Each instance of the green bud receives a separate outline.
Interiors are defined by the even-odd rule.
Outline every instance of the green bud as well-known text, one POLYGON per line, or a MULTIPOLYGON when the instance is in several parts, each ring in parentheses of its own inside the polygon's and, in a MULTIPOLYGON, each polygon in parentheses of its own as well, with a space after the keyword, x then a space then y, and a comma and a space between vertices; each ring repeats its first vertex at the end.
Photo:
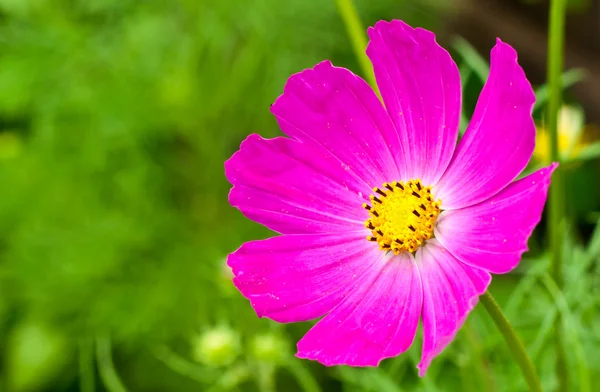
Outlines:
POLYGON ((206 331, 192 340, 192 357, 197 361, 204 364, 217 367, 231 364, 239 356, 241 346, 239 334, 227 327, 218 327, 206 331))
POLYGON ((284 339, 277 335, 270 333, 255 335, 250 344, 250 350, 253 356, 260 361, 273 363, 282 361, 284 357, 288 354, 288 343, 284 339))
POLYGON ((24 392, 44 390, 52 383, 69 362, 73 351, 66 336, 44 324, 33 321, 25 321, 15 327, 8 339, 7 356, 7 368, 8 390, 16 392, 24 392))

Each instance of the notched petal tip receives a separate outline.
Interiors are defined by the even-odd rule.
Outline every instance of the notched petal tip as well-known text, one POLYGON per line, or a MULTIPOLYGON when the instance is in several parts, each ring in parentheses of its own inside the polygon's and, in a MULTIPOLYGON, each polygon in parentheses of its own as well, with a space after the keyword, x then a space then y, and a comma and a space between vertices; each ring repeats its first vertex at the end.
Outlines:
POLYGON ((442 175, 449 163, 456 143, 460 119, 461 95, 460 75, 456 64, 446 50, 438 44, 434 33, 418 27, 414 28, 400 20, 378 21, 368 32, 370 40, 366 52, 372 63, 379 90, 389 116, 395 124, 396 132, 388 138, 394 145, 395 156, 401 179, 421 178, 426 183, 435 184, 442 175))
MULTIPOLYGON (((324 83, 320 83, 321 81, 314 84, 315 80, 322 79, 322 75, 329 75, 333 70, 340 69, 350 72, 346 68, 334 66, 330 60, 323 60, 311 68, 307 68, 303 70, 290 75, 284 86, 283 93, 277 97, 275 101, 270 106, 270 110, 273 115, 278 118, 283 101, 286 99, 286 96, 296 95, 301 88, 309 89, 313 88, 313 85, 319 85, 326 87, 324 83)), ((336 78, 328 78, 333 81, 336 78)))
POLYGON ((370 38, 372 38, 377 35, 389 34, 394 35, 396 39, 407 38, 407 40, 416 43, 412 37, 414 35, 427 36, 435 41, 435 34, 428 30, 418 27, 413 27, 402 20, 394 19, 390 21, 382 20, 378 21, 375 25, 367 29, 367 33, 370 38), (399 34, 400 32, 404 34, 399 34))
POLYGON ((227 259, 226 262, 227 266, 231 269, 233 276, 234 280, 239 276, 243 274, 243 270, 240 266, 240 264, 243 264, 243 261, 245 250, 249 243, 244 243, 234 251, 227 255, 227 259))
POLYGON ((255 133, 252 133, 245 138, 240 144, 239 149, 233 153, 231 157, 224 162, 225 175, 229 182, 233 185, 235 176, 235 172, 238 162, 242 157, 243 153, 247 150, 252 143, 258 142, 267 140, 255 133))
POLYGON ((256 134, 251 134, 242 142, 240 148, 225 164, 225 176, 233 186, 228 197, 230 205, 239 209, 244 216, 266 226, 276 232, 288 234, 323 232, 331 232, 349 227, 361 227, 364 220, 363 212, 355 206, 362 202, 355 185, 363 186, 331 159, 320 159, 316 164, 316 157, 322 158, 323 153, 310 145, 282 137, 266 139, 256 134))
MULTIPOLYGON (((528 93, 527 95, 532 106, 532 109, 536 98, 534 91, 524 71, 519 63, 517 51, 509 44, 502 41, 499 37, 496 40, 496 45, 491 49, 490 62, 493 66, 497 64, 500 66, 504 66, 508 65, 512 66, 513 69, 504 71, 508 76, 510 71, 514 72, 513 76, 516 76, 520 79, 515 82, 517 83, 516 87, 522 89, 528 93)), ((514 81, 509 79, 512 87, 514 81)))
POLYGON ((383 263, 384 256, 380 255, 369 268, 368 275, 355 281, 355 288, 342 302, 312 328, 298 343, 298 357, 315 360, 327 366, 341 365, 356 366, 377 366, 383 359, 397 356, 407 350, 413 344, 422 308, 422 287, 416 264, 409 257, 383 263))
POLYGON ((283 133, 292 139, 312 146, 318 153, 319 157, 343 165, 348 174, 367 184, 382 183, 386 178, 397 177, 397 166, 389 146, 389 140, 394 130, 393 125, 382 104, 373 90, 364 80, 347 69, 335 66, 329 61, 323 61, 314 67, 293 75, 288 79, 282 95, 276 100, 271 109, 283 133))
POLYGON ((298 346, 298 351, 295 355, 297 358, 315 361, 327 367, 339 366, 360 367, 378 367, 383 360, 388 358, 381 358, 377 359, 361 357, 356 357, 351 359, 343 358, 331 357, 318 351, 302 351, 298 346))
POLYGON ((422 357, 418 367, 420 377, 424 376, 433 359, 443 351, 453 340, 468 316, 478 302, 479 296, 485 292, 491 281, 491 275, 484 270, 466 265, 457 259, 435 239, 417 252, 417 259, 423 284, 424 294, 422 323, 423 327, 423 342, 422 357))
POLYGON ((550 170, 550 174, 552 174, 556 168, 558 168, 560 164, 558 163, 560 162, 552 162, 551 165, 547 166, 546 168, 540 169, 540 173, 545 173, 545 170, 550 170))
MULTIPOLYGON (((296 94, 299 87, 309 88, 313 88, 313 85, 324 85, 327 78, 322 75, 329 75, 334 70, 340 69, 349 72, 346 68, 334 66, 330 60, 323 60, 311 68, 304 69, 289 76, 284 86, 283 92, 275 101, 271 106, 271 113, 276 114, 274 110, 286 94, 296 94)), ((334 82, 335 78, 329 78, 334 82)))
POLYGON ((452 161, 435 189, 436 193, 444 202, 445 210, 454 210, 471 206, 495 195, 512 182, 527 165, 532 155, 535 145, 535 124, 531 115, 536 98, 532 87, 518 61, 517 51, 499 39, 491 52, 490 74, 480 95, 473 116, 465 133, 458 146, 452 161), (467 187, 470 191, 464 192, 467 187))
POLYGON ((257 134, 254 133, 249 135, 240 143, 240 147, 237 151, 233 153, 231 157, 224 162, 224 169, 225 177, 232 186, 228 193, 228 201, 231 206, 239 209, 232 197, 234 193, 235 184, 238 180, 238 175, 240 170, 245 170, 246 168, 244 156, 251 147, 252 143, 253 144, 267 140, 257 134))
POLYGON ((430 45, 437 49, 445 50, 437 43, 435 34, 431 31, 418 27, 414 27, 401 20, 394 20, 388 21, 382 20, 377 22, 374 26, 367 29, 367 34, 370 40, 365 51, 373 61, 373 51, 377 50, 377 41, 381 40, 385 42, 392 40, 397 45, 404 45, 419 50, 423 50, 428 52, 432 52, 430 45))
MULTIPOLYGON (((486 292, 485 291, 478 293, 467 301, 467 305, 466 312, 462 318, 457 323, 456 330, 450 335, 445 336, 439 339, 436 343, 436 348, 426 354, 424 353, 417 367, 419 377, 424 377, 432 362, 438 355, 442 353, 445 349, 455 338, 457 333, 462 327, 468 316, 475 307, 479 301, 479 296, 486 292)), ((491 280, 491 276, 486 285, 487 286, 491 280)))
POLYGON ((496 42, 494 46, 491 51, 491 53, 502 53, 506 55, 507 57, 511 57, 517 60, 518 56, 516 50, 509 44, 503 41, 499 38, 496 38, 496 42))
POLYGON ((520 261, 522 254, 528 250, 527 243, 530 236, 541 219, 553 171, 557 168, 558 163, 554 163, 514 182, 492 198, 470 207, 448 212, 438 220, 438 225, 435 233, 437 238, 449 251, 466 264, 498 274, 507 273, 516 267, 520 261))
POLYGON ((286 235, 245 243, 228 257, 227 263, 232 269, 234 277, 234 284, 245 298, 249 300, 258 317, 266 317, 281 323, 305 321, 324 316, 346 297, 355 279, 359 279, 374 266, 375 260, 370 264, 364 261, 377 249, 373 249, 364 241, 362 232, 347 234, 286 235))

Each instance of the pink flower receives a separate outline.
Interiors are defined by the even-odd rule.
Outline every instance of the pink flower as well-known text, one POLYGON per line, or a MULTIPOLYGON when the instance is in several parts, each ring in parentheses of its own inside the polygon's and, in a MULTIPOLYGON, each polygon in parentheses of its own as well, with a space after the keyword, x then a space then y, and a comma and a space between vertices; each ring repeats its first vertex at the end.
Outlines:
POLYGON ((250 301, 257 314, 281 322, 305 321, 324 316, 298 343, 298 357, 316 360, 326 365, 376 366, 384 358, 396 356, 410 348, 420 319, 423 323, 423 345, 419 373, 423 376, 432 359, 448 345, 491 281, 490 273, 507 273, 518 264, 533 230, 540 219, 555 163, 515 182, 534 151, 535 127, 531 115, 535 96, 512 48, 498 39, 492 51, 490 75, 482 91, 471 122, 462 140, 456 146, 461 106, 461 87, 458 69, 448 53, 436 43, 434 33, 398 21, 380 22, 368 30, 370 42, 367 48, 384 104, 361 78, 326 61, 290 77, 280 98, 270 107, 286 137, 267 139, 251 134, 225 165, 227 178, 234 185, 228 200, 247 217, 281 234, 267 240, 248 242, 228 257, 236 286, 250 301))

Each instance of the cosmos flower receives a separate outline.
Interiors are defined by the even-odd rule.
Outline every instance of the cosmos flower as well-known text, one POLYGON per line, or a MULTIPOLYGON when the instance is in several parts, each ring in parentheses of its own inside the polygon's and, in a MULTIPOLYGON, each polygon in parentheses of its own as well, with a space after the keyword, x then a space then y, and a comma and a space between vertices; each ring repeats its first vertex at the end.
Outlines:
POLYGON ((436 43, 434 33, 396 21, 381 21, 367 31, 371 40, 367 48, 384 104, 363 79, 326 61, 290 77, 282 94, 270 108, 286 137, 267 139, 251 134, 225 165, 226 176, 233 185, 228 200, 246 216, 282 235, 246 243, 228 258, 237 288, 249 299, 258 316, 286 323, 310 320, 324 316, 298 343, 298 357, 316 360, 326 365, 376 366, 384 358, 396 356, 410 348, 422 319, 423 343, 419 375, 424 375, 432 359, 448 345, 491 281, 490 273, 506 273, 514 268, 527 248, 527 240, 541 216, 554 164, 514 182, 530 159, 534 148, 535 128, 531 113, 535 97, 512 47, 498 40, 491 53, 491 73, 482 91, 471 122, 463 138, 457 143, 461 102, 461 87, 458 69, 448 53, 436 43))

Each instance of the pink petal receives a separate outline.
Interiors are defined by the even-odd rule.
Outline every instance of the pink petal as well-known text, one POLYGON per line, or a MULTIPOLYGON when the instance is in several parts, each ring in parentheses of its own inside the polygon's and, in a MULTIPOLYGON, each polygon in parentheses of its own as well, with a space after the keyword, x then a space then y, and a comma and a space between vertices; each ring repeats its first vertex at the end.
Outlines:
POLYGON ((286 234, 346 231, 350 228, 362 228, 368 214, 360 205, 366 200, 361 191, 367 196, 370 192, 362 181, 341 167, 338 160, 328 155, 324 155, 313 145, 284 138, 264 139, 254 133, 244 141, 239 150, 225 164, 226 177, 234 185, 229 196, 230 204, 240 209, 245 216, 270 228, 275 231, 286 234))
POLYGON ((382 258, 376 260, 375 264, 371 263, 370 270, 360 282, 356 289, 338 306, 328 315, 314 326, 298 343, 298 357, 316 360, 326 365, 377 366, 382 359, 395 356, 407 350, 413 342, 421 311, 422 301, 421 284, 413 256, 405 252, 398 257, 385 256, 384 252, 379 252, 382 258))
POLYGON ((393 156, 387 141, 383 136, 393 134, 393 126, 390 119, 378 98, 366 82, 346 69, 335 67, 328 61, 324 61, 314 67, 291 76, 286 85, 283 93, 271 107, 283 132, 297 140, 314 145, 320 149, 320 154, 311 157, 318 163, 322 159, 336 160, 339 166, 365 181, 366 192, 370 192, 372 187, 379 186, 386 181, 392 181, 398 178, 398 171, 393 156))
POLYGON ((483 270, 466 265, 457 259, 434 239, 417 251, 416 258, 420 273, 423 287, 423 344, 422 359, 418 366, 420 376, 424 376, 433 358, 439 354, 452 340, 477 302, 479 296, 485 292, 491 280, 490 274, 483 270))
POLYGON ((517 266, 523 253, 528 250, 527 241, 541 217, 552 173, 559 164, 552 164, 512 184, 495 196, 481 203, 464 209, 442 212, 438 218, 435 235, 441 244, 464 263, 496 273, 505 273, 517 266))
POLYGON ((531 114, 535 96, 524 72, 517 62, 517 53, 513 48, 499 40, 491 53, 491 65, 489 77, 480 95, 473 117, 464 135, 446 172, 434 189, 434 195, 442 200, 443 209, 458 209, 478 203, 496 194, 511 182, 524 169, 531 157, 535 141, 535 127, 531 114))
POLYGON ((247 243, 228 257, 228 265, 233 269, 234 283, 244 296, 249 299, 259 318, 265 316, 279 322, 289 322, 304 321, 319 317, 330 311, 345 298, 348 292, 361 282, 364 274, 369 274, 377 265, 384 253, 365 239, 367 233, 363 230, 358 232, 342 234, 288 235, 247 243))
POLYGON ((446 50, 439 46, 435 40, 435 35, 429 31, 418 28, 414 29, 402 21, 395 20, 391 22, 381 21, 367 31, 371 41, 367 48, 367 54, 372 61, 376 78, 384 103, 397 131, 397 135, 386 135, 401 172, 401 180, 420 178, 426 184, 435 184, 439 179, 450 162, 457 138, 461 106, 461 86, 458 68, 446 50))

